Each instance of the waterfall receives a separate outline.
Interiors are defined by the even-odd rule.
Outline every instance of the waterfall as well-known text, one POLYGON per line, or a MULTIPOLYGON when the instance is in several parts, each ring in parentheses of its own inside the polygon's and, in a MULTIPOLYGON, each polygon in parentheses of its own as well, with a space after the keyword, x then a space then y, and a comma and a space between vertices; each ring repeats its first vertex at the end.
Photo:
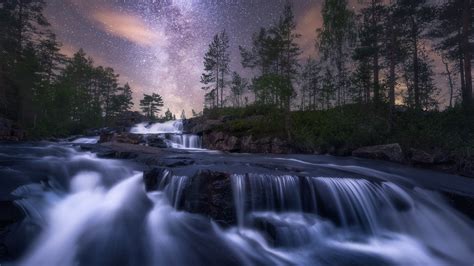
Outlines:
POLYGON ((133 170, 132 165, 122 161, 97 158, 92 153, 80 152, 69 146, 50 145, 43 147, 20 147, 1 151, 0 157, 18 161, 18 165, 0 169, 6 179, 17 171, 23 176, 37 174, 39 182, 14 189, 15 203, 25 211, 27 219, 12 232, 29 232, 35 227, 39 234, 25 239, 29 248, 16 263, 20 265, 260 265, 471 265, 474 258, 474 223, 452 209, 438 193, 419 188, 405 187, 386 181, 375 182, 360 178, 263 174, 229 174, 201 176, 174 175, 170 170, 161 170, 155 191, 146 192, 142 174, 133 170), (236 223, 223 227, 206 212, 198 208, 204 206, 214 213, 220 213, 223 209, 213 201, 231 198, 236 223), (186 209, 190 206, 199 207, 191 212, 186 209))
POLYGON ((130 133, 148 135, 155 135, 163 139, 167 144, 169 148, 184 149, 201 149, 202 145, 200 136, 191 134, 187 134, 183 133, 183 120, 174 120, 161 123, 141 123, 134 126, 130 131, 130 133))
POLYGON ((173 121, 169 121, 162 123, 140 123, 131 128, 130 132, 132 133, 139 134, 155 134, 172 133, 181 134, 183 130, 183 121, 181 120, 171 120, 173 121))
POLYGON ((99 141, 99 137, 97 136, 93 137, 83 137, 73 140, 72 143, 81 144, 95 144, 99 141))
MULTIPOLYGON (((232 179, 236 210, 236 214, 240 228, 263 230, 274 246, 294 246, 307 245, 321 238, 321 233, 333 232, 338 237, 323 236, 326 240, 337 241, 344 239, 360 238, 372 241, 374 245, 385 245, 386 238, 403 242, 422 253, 426 252, 426 261, 418 256, 419 261, 407 259, 408 264, 417 263, 433 263, 437 260, 430 260, 429 250, 455 262, 466 261, 473 257, 474 244, 465 238, 466 235, 474 236, 474 228, 454 211, 435 193, 418 189, 408 190, 389 182, 376 183, 363 179, 319 177, 279 176, 254 174, 233 175, 232 179)), ((350 248, 369 248, 371 244, 365 247, 360 243, 352 243, 350 248)), ((338 243, 338 249, 343 246, 338 243)))

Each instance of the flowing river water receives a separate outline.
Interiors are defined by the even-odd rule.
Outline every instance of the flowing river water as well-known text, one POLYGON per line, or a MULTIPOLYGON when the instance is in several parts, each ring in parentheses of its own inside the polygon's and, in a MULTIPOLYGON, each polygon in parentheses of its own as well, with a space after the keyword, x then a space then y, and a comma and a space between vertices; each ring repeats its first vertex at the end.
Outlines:
POLYGON ((380 162, 335 158, 327 156, 295 155, 280 156, 220 153, 188 148, 200 148, 199 136, 183 135, 179 123, 172 122, 162 125, 137 125, 131 132, 146 134, 162 134, 170 143, 171 151, 162 157, 163 161, 186 162, 174 167, 173 172, 166 172, 156 190, 146 191, 142 172, 149 167, 129 160, 106 159, 80 149, 80 143, 95 143, 95 138, 85 138, 72 143, 0 144, 0 194, 2 202, 12 202, 25 216, 20 222, 4 226, 1 233, 3 261, 7 265, 130 265, 472 265, 474 261, 474 232, 473 221, 452 207, 436 188, 441 188, 472 196, 474 181, 460 177, 447 175, 380 162), (202 168, 228 173, 230 178, 231 203, 236 223, 225 226, 201 214, 183 211, 179 206, 185 206, 193 173, 202 168))

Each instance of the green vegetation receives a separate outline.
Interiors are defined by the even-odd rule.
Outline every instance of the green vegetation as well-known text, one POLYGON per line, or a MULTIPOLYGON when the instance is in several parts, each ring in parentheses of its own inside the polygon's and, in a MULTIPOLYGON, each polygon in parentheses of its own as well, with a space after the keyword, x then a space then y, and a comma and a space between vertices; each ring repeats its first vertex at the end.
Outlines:
POLYGON ((128 84, 119 85, 118 76, 112 68, 95 65, 93 60, 81 49, 70 58, 60 53, 61 44, 56 40, 56 36, 51 31, 50 26, 43 14, 45 2, 41 0, 24 1, 8 0, 0 3, 0 117, 5 117, 17 122, 27 129, 30 136, 43 136, 77 134, 90 128, 110 125, 119 117, 129 111, 133 105, 132 98, 132 90, 128 84))
MULTIPOLYGON (((357 148, 364 146, 392 143, 398 143, 408 151, 413 148, 429 151, 440 151, 461 156, 472 156, 474 152, 474 117, 458 107, 444 111, 416 112, 409 109, 398 110, 394 113, 391 122, 389 106, 383 105, 378 106, 353 104, 327 110, 309 111, 296 111, 291 113, 292 122, 291 126, 292 146, 304 152, 328 152, 344 155, 357 148)), ((256 137, 263 137, 267 136, 285 138, 284 118, 285 114, 276 108, 268 106, 250 106, 243 108, 228 108, 209 110, 203 115, 206 119, 223 119, 227 121, 217 129, 230 133, 236 136, 252 135, 256 137)))
MULTIPOLYGON (((290 4, 286 4, 279 19, 272 26, 255 31, 249 46, 240 48, 242 67, 252 70, 250 77, 242 77, 234 71, 232 82, 219 94, 227 93, 229 102, 223 105, 207 105, 203 116, 208 119, 226 118, 218 130, 226 131, 236 136, 252 135, 256 137, 278 137, 287 141, 298 150, 308 152, 314 151, 347 154, 358 147, 399 142, 407 153, 412 148, 428 151, 439 151, 457 156, 470 157, 474 154, 474 126, 471 67, 474 31, 470 27, 472 18, 467 10, 474 10, 473 1, 459 0, 448 0, 439 2, 402 0, 390 1, 374 0, 360 1, 362 7, 356 10, 350 7, 348 0, 324 0, 321 13, 323 21, 322 28, 315 29, 318 37, 314 45, 319 52, 318 56, 302 61, 300 57, 301 51, 297 41, 299 37, 290 4), (433 58, 437 56, 442 59, 449 90, 444 90, 444 96, 435 76, 433 58), (245 104, 241 101, 245 94, 245 104)), ((208 94, 206 99, 213 100, 214 94, 208 94)))

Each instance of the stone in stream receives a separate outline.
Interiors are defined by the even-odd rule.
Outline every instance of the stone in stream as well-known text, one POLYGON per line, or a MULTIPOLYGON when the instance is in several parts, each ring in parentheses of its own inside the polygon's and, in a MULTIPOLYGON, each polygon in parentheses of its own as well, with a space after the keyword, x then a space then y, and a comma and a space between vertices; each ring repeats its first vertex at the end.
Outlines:
MULTIPOLYGON (((170 189, 179 189, 181 197, 172 200, 177 209, 193 213, 204 215, 212 219, 219 224, 225 226, 236 225, 236 216, 233 196, 231 179, 230 174, 208 170, 199 170, 187 180, 183 187, 173 187, 170 189)), ((160 190, 165 189, 166 185, 170 185, 173 178, 178 178, 173 176, 170 170, 165 168, 154 168, 144 173, 144 180, 147 191, 160 190)), ((173 194, 178 193, 175 190, 173 194)))

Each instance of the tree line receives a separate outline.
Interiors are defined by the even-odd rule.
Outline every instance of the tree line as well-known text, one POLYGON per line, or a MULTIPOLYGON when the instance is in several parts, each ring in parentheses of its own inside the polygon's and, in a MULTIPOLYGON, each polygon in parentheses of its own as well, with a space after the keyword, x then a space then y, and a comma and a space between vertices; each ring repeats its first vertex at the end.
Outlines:
POLYGON ((43 13, 46 3, 42 0, 4 0, 0 5, 0 115, 17 121, 30 130, 32 134, 41 135, 62 135, 78 133, 85 129, 107 125, 132 108, 132 90, 128 84, 120 85, 118 79, 119 75, 110 67, 94 66, 94 61, 81 49, 70 58, 60 52, 61 45, 52 32, 49 24, 43 13))
POLYGON ((361 0, 362 7, 356 11, 349 7, 347 0, 324 0, 322 8, 323 26, 317 30, 315 45, 319 55, 302 61, 298 39, 302 36, 296 32, 296 24, 291 4, 286 4, 279 19, 270 28, 262 28, 253 34, 250 46, 239 46, 242 67, 253 70, 253 76, 248 79, 241 77, 238 72, 230 72, 229 37, 225 31, 215 35, 204 57, 204 71, 200 79, 205 92, 205 108, 238 107, 249 104, 249 98, 257 105, 271 105, 287 112, 291 110, 321 110, 352 103, 369 104, 387 104, 391 111, 398 104, 415 110, 424 111, 438 109, 442 98, 447 100, 449 108, 458 105, 468 107, 473 105, 472 82, 472 61, 474 48, 472 22, 474 3, 469 0, 445 0, 435 3, 425 0, 394 0, 390 1, 376 0, 361 0), (434 56, 441 58, 444 69, 443 75, 448 81, 448 95, 441 95, 441 90, 435 79, 434 56))

